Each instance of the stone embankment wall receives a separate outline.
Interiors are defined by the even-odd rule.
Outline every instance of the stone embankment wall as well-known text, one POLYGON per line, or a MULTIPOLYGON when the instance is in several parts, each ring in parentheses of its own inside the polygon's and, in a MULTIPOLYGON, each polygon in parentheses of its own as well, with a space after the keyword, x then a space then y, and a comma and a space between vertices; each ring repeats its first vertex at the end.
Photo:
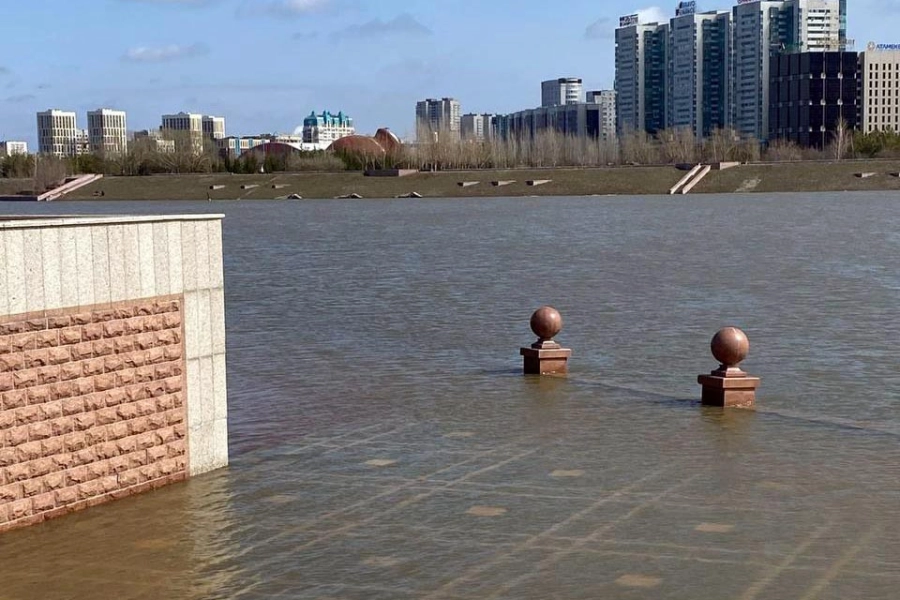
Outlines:
POLYGON ((47 519, 182 480, 227 465, 227 409, 221 221, 219 216, 182 217, 0 220, 0 408, 0 531, 38 523, 47 519))

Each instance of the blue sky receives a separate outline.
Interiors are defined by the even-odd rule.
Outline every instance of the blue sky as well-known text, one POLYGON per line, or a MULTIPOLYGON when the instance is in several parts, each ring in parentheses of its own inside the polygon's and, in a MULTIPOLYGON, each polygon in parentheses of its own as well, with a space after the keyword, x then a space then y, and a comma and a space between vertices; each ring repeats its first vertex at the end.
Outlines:
MULTIPOLYGON (((292 131, 311 110, 342 110, 354 117, 359 131, 367 133, 386 125, 402 136, 412 131, 415 101, 427 97, 453 96, 461 100, 463 112, 510 112, 540 104, 540 80, 562 76, 582 76, 587 90, 611 87, 614 76, 612 32, 619 15, 640 11, 670 17, 675 5, 626 0, 562 0, 557 3, 533 0, 231 0, 7 0, 0 22, 0 139, 23 139, 35 145, 35 112, 49 108, 76 110, 81 128, 86 126, 86 111, 100 106, 128 110, 130 130, 158 127, 160 114, 183 110, 226 116, 229 135, 292 131)), ((858 49, 870 40, 897 44, 900 0, 849 0, 849 36, 857 40, 858 49)), ((697 0, 700 10, 724 9, 735 3, 728 0, 697 0)))

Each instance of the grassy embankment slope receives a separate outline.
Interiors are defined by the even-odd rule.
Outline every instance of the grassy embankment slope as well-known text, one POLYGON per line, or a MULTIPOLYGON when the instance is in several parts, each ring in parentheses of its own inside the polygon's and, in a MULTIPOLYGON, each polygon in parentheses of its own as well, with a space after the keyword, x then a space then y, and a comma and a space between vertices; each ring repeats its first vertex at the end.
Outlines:
MULTIPOLYGON (((625 167, 578 169, 499 170, 423 173, 401 178, 374 178, 353 172, 331 173, 283 173, 267 175, 163 175, 144 177, 107 177, 67 196, 66 200, 96 200, 95 192, 104 191, 104 200, 205 200, 208 193, 213 200, 254 199, 271 199, 297 193, 307 199, 328 198, 355 193, 367 198, 389 198, 413 192, 429 197, 569 196, 664 194, 685 174, 674 167, 625 167), (525 186, 526 180, 553 179, 552 183, 536 187, 525 186), (516 180, 514 184, 502 187, 493 187, 491 181, 516 180), (478 185, 463 188, 457 184, 464 181, 479 181, 478 185), (226 185, 222 190, 209 190, 211 185, 226 185), (251 189, 241 189, 241 185, 257 185, 251 189)), ((747 165, 711 173, 691 193, 859 191, 900 190, 900 178, 890 174, 900 172, 900 160, 869 160, 865 161, 809 162, 747 165), (856 174, 872 172, 875 176, 860 179, 856 174)), ((0 194, 17 192, 30 187, 30 180, 0 180, 0 194)))
POLYGON ((221 174, 199 175, 165 175, 145 177, 108 177, 66 196, 67 200, 97 199, 93 194, 102 190, 106 200, 205 200, 208 193, 213 200, 240 199, 271 199, 296 193, 307 199, 328 198, 355 193, 367 198, 390 198, 415 191, 425 197, 488 197, 541 195, 550 196, 576 196, 602 194, 631 194, 664 193, 685 174, 671 167, 625 167, 597 169, 556 169, 500 171, 495 170, 454 172, 420 173, 400 178, 365 177, 356 172, 307 174, 283 173, 264 175, 239 175, 221 174), (536 187, 526 186, 526 180, 553 179, 551 183, 536 187), (502 187, 493 187, 491 181, 516 180, 514 184, 502 187), (457 183, 466 181, 479 181, 478 185, 462 188, 457 183), (211 185, 226 185, 222 190, 209 190, 211 185), (245 191, 240 187, 247 184, 259 186, 245 191), (287 187, 273 189, 275 184, 287 187))
POLYGON ((765 193, 792 192, 859 191, 900 190, 900 178, 890 174, 900 172, 900 160, 855 160, 830 162, 807 162, 745 165, 722 171, 713 171, 691 193, 722 193, 745 192, 765 193), (863 178, 856 177, 860 173, 874 173, 873 177, 863 178))
POLYGON ((26 192, 31 193, 35 184, 32 179, 14 179, 0 178, 0 196, 7 195, 16 195, 22 192, 26 192))

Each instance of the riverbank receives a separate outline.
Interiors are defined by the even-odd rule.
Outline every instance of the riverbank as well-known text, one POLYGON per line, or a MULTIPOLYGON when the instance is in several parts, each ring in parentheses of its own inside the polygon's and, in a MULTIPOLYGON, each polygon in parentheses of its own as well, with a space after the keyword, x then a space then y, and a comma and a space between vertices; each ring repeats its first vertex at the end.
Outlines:
MULTIPOLYGON (((671 166, 625 167, 577 169, 571 168, 463 171, 448 171, 391 178, 366 177, 356 172, 324 173, 284 173, 249 175, 222 173, 199 175, 161 175, 142 177, 107 177, 66 196, 65 200, 195 200, 276 199, 295 194, 307 199, 330 198, 357 194, 365 198, 391 198, 414 193, 426 197, 583 196, 665 194, 685 173, 671 166), (548 180, 544 185, 530 186, 526 182, 548 180), (508 182, 499 187, 493 182, 508 182)), ((753 193, 900 190, 900 160, 854 160, 834 162, 765 163, 745 165, 721 171, 713 171, 690 193, 753 193)), ((16 193, 27 187, 29 180, 0 180, 0 193, 16 193)))

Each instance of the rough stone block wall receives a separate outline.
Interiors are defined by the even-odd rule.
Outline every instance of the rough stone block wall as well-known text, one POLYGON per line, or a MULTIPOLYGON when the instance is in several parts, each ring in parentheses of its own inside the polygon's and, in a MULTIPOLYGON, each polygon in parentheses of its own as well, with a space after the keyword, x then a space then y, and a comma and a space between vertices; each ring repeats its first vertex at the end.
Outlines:
POLYGON ((184 479, 188 475, 187 404, 183 295, 178 295, 10 316, 0 318, 0 531, 27 525, 184 479))

